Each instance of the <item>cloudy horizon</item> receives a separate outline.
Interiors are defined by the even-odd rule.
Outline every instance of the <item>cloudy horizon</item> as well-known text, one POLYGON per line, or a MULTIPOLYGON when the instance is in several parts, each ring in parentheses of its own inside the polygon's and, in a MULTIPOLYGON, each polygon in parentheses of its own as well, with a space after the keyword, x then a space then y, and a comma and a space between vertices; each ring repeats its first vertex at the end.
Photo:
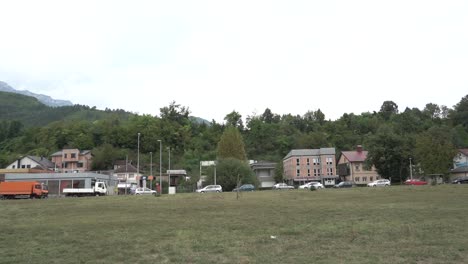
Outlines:
POLYGON ((141 114, 159 115, 159 109, 173 102, 190 108, 192 116, 220 122, 232 111, 238 111, 244 117, 261 114, 267 107, 274 113, 300 115, 320 109, 328 119, 334 120, 345 114, 379 111, 383 101, 394 101, 402 112, 406 107, 423 109, 428 102, 451 108, 468 94, 468 16, 468 4, 464 1, 396 1, 388 2, 364 1, 238 1, 234 2, 214 1, 43 1, 19 0, 1 2, 0 29, 4 39, 0 44, 0 79, 16 89, 49 95, 54 98, 101 109, 120 109, 141 114))

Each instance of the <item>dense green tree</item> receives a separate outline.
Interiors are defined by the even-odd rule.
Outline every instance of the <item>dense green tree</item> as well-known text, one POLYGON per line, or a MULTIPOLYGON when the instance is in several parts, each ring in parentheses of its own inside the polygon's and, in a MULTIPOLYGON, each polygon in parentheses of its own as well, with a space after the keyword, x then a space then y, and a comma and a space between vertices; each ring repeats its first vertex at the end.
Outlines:
POLYGON ((242 131, 244 128, 242 117, 238 112, 234 111, 233 111, 227 115, 226 116, 224 119, 226 121, 226 125, 228 126, 232 126, 236 127, 240 130, 242 131))
POLYGON ((455 126, 457 125, 461 125, 468 129, 468 95, 465 95, 459 103, 455 105, 453 111, 452 111, 450 116, 455 126))
POLYGON ((446 127, 432 127, 427 131, 418 136, 416 142, 416 156, 421 168, 425 174, 447 174, 453 163, 453 157, 456 155, 457 151, 452 143, 452 139, 450 133, 450 129, 446 127))
POLYGON ((237 128, 233 126, 228 126, 225 130, 218 144, 217 152, 219 160, 230 158, 232 158, 244 161, 247 160, 244 143, 242 136, 237 128))
POLYGON ((394 133, 391 127, 387 126, 382 126, 379 130, 376 135, 372 136, 366 143, 368 151, 367 162, 367 166, 374 165, 378 173, 384 178, 403 179, 405 175, 403 175, 403 170, 406 166, 406 162, 409 154, 406 146, 404 145, 405 141, 402 137, 394 133))
POLYGON ((381 115, 385 120, 389 120, 392 115, 398 114, 398 106, 395 102, 391 101, 384 101, 381 107, 379 112, 381 115))
MULTIPOLYGON (((234 158, 226 158, 218 162, 216 166, 216 184, 223 186, 223 189, 229 191, 233 189, 237 186, 237 180, 238 178, 241 184, 251 183, 258 186, 258 183, 254 173, 251 169, 247 162, 247 161, 234 158)), ((207 177, 207 181, 212 184, 214 184, 214 173, 210 173, 207 177)))

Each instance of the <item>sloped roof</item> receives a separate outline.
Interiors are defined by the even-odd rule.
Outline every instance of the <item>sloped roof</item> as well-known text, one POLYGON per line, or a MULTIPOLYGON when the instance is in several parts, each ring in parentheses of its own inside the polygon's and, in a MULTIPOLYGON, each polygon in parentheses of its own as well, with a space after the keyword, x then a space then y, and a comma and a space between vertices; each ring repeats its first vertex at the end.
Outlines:
POLYGON ((44 169, 54 168, 54 163, 53 163, 49 160, 43 157, 33 156, 26 156, 37 163, 44 169))
POLYGON ((363 162, 365 161, 367 157, 368 151, 342 151, 341 155, 342 154, 349 162, 363 162))
POLYGON ((290 151, 283 159, 286 159, 293 156, 311 156, 330 155, 335 155, 335 148, 322 148, 318 149, 295 149, 290 151))
POLYGON ((466 156, 468 156, 468 148, 466 149, 459 149, 457 150, 466 156))
POLYGON ((135 173, 137 172, 137 168, 132 165, 133 164, 128 164, 126 167, 125 165, 118 168, 113 172, 116 173, 123 173, 128 172, 135 173))

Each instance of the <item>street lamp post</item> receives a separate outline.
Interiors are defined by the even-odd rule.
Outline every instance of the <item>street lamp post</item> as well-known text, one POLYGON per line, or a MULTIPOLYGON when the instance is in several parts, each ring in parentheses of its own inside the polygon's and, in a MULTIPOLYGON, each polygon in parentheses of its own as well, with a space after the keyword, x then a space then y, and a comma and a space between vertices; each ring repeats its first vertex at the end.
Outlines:
MULTIPOLYGON (((138 133, 138 137, 137 150, 137 177, 139 177, 139 157, 140 141, 140 133, 138 133)), ((140 187, 139 184, 139 182, 137 182, 137 186, 140 187)))
POLYGON ((411 157, 410 159, 410 179, 413 179, 413 165, 411 163, 411 157))
POLYGON ((162 192, 162 140, 158 140, 158 141, 160 144, 160 164, 159 162, 160 167, 159 171, 160 176, 159 180, 160 184, 159 182, 160 190, 160 195, 162 192))
MULTIPOLYGON (((150 152, 150 176, 153 177, 152 166, 153 166, 152 163, 152 152, 150 152)), ((152 189, 152 184, 153 178, 151 178, 150 183, 150 189, 152 189)))
POLYGON ((170 181, 171 177, 170 179, 171 173, 170 175, 171 165, 171 156, 170 147, 168 147, 168 192, 169 194, 170 181))

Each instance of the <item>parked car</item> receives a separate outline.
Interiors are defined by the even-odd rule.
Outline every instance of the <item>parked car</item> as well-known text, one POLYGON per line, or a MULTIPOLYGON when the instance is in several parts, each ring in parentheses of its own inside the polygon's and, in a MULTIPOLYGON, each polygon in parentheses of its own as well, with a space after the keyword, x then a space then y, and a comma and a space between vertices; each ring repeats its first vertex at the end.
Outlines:
POLYGON ((333 186, 335 188, 350 188, 354 186, 354 183, 352 182, 341 182, 333 186))
POLYGON ((222 187, 219 185, 208 185, 203 188, 199 189, 196 190, 196 192, 200 193, 215 192, 219 193, 222 192, 222 187))
POLYGON ((428 183, 426 181, 418 179, 409 179, 404 182, 406 186, 407 185, 427 185, 428 183))
POLYGON ((468 177, 459 177, 461 178, 457 178, 452 181, 453 184, 468 184, 468 177))
POLYGON ((235 192, 240 191, 253 191, 255 190, 255 186, 251 184, 245 184, 243 186, 242 184, 239 188, 235 188, 231 191, 235 192))
POLYGON ((294 189, 294 186, 287 185, 286 183, 278 183, 274 185, 273 185, 272 189, 275 190, 281 190, 286 189, 284 190, 294 189))
POLYGON ((386 179, 382 179, 378 180, 368 183, 367 186, 370 187, 384 186, 387 187, 385 186, 390 186, 391 184, 390 180, 386 179))
POLYGON ((310 189, 312 188, 316 189, 320 189, 324 188, 323 184, 322 184, 319 182, 309 182, 305 184, 298 187, 300 189, 310 189))
POLYGON ((157 191, 149 189, 150 188, 143 188, 139 187, 141 188, 136 188, 135 191, 135 195, 156 195, 157 193, 157 191))

